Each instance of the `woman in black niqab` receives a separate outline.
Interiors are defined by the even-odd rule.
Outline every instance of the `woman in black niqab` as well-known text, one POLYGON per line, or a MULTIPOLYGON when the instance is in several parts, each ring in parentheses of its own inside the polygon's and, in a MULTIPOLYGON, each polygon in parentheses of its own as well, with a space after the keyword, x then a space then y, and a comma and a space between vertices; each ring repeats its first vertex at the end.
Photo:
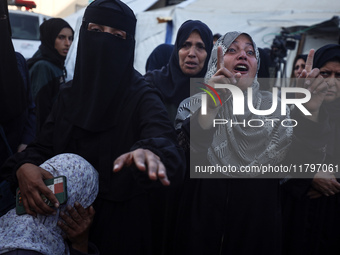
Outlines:
POLYGON ((0 30, 1 34, 0 45, 0 58, 1 62, 0 67, 0 125, 3 124, 12 119, 19 116, 25 110, 27 105, 26 98, 26 94, 23 80, 21 76, 19 71, 14 49, 11 39, 11 30, 9 20, 8 12, 7 1, 0 1, 0 30))
MULTIPOLYGON (((96 245, 102 254, 152 254, 153 246, 153 221, 149 202, 152 193, 163 189, 163 183, 159 173, 157 182, 150 178, 153 164, 157 167, 158 173, 166 169, 166 176, 173 187, 183 179, 185 162, 184 155, 177 142, 174 128, 167 117, 165 108, 156 89, 150 87, 141 75, 133 69, 136 19, 131 9, 119 0, 96 0, 86 8, 80 33, 73 86, 61 90, 50 114, 35 142, 29 145, 25 151, 16 155, 1 169, 6 175, 15 176, 14 171, 19 175, 18 182, 40 182, 40 187, 46 187, 38 175, 26 174, 33 172, 44 172, 38 166, 47 159, 65 152, 78 154, 88 161, 99 172, 99 193, 93 205, 96 212, 90 232, 90 241, 96 245), (144 154, 144 171, 139 171, 141 165, 126 161, 136 158, 140 154, 144 154)), ((39 212, 40 207, 36 206, 35 211, 39 212)), ((23 194, 25 189, 20 185, 23 194)))
POLYGON ((159 70, 155 70, 147 73, 145 75, 146 80, 152 84, 160 90, 169 114, 170 120, 174 120, 177 112, 177 108, 184 99, 190 96, 190 78, 203 78, 207 70, 208 63, 213 45, 213 36, 209 27, 201 21, 195 20, 188 20, 182 24, 178 31, 173 52, 170 58, 168 65, 159 70), (204 44, 207 55, 202 70, 195 75, 191 76, 184 74, 179 64, 179 51, 192 32, 198 32, 204 44))
POLYGON ((138 91, 145 86, 141 86, 145 82, 133 67, 135 42, 134 38, 136 19, 132 11, 119 1, 97 0, 88 6, 85 12, 82 25, 80 31, 75 72, 71 90, 65 101, 67 107, 73 110, 66 113, 66 118, 76 126, 91 131, 102 131, 110 128, 116 124, 118 120, 116 112, 121 112, 125 106, 127 101, 131 102, 138 95, 138 91), (100 33, 88 30, 88 23, 93 23, 107 26, 121 30, 126 31, 126 39, 121 38, 109 33, 100 33), (116 15, 111 15, 113 11, 116 15))

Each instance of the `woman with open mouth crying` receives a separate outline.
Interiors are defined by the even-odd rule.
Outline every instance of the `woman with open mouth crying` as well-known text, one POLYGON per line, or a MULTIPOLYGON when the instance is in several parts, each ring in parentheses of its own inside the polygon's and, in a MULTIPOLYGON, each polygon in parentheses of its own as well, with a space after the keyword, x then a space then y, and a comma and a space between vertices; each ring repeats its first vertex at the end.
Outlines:
MULTIPOLYGON (((312 115, 306 116, 296 108, 291 113, 287 107, 283 116, 278 106, 270 115, 256 115, 253 111, 270 109, 273 103, 273 95, 266 91, 260 91, 257 77, 260 61, 257 47, 250 35, 240 32, 229 32, 220 38, 214 46, 208 65, 208 71, 205 77, 205 84, 213 87, 217 84, 228 84, 233 91, 221 88, 210 91, 213 96, 221 98, 221 103, 214 103, 210 96, 206 95, 206 114, 202 113, 202 94, 196 94, 181 103, 176 117, 180 143, 187 151, 187 157, 190 161, 190 179, 188 172, 181 198, 177 224, 175 254, 257 254, 266 255, 281 254, 281 235, 280 182, 291 173, 263 173, 263 171, 242 171, 247 166, 249 170, 253 166, 278 166, 287 164, 292 165, 304 162, 308 159, 310 163, 322 161, 324 153, 319 149, 323 148, 322 131, 323 119, 319 118, 319 109, 327 90, 327 85, 319 74, 319 69, 312 69, 312 62, 314 51, 310 52, 306 67, 300 78, 299 86, 311 92, 311 99, 303 105, 312 115), (297 120, 299 124, 295 127, 284 127, 277 122, 273 125, 266 125, 259 127, 240 125, 220 125, 213 127, 213 119, 230 119, 240 123, 254 119, 265 119, 263 118, 287 119, 292 118, 297 120), (196 165, 218 166, 231 166, 237 171, 208 173, 195 173, 196 165), (233 102, 238 100, 244 97, 244 112, 241 116, 234 114, 235 108, 233 102), (315 131, 313 136, 304 137, 306 127, 315 131), (248 98, 252 92, 252 112, 249 108, 248 98), (302 151, 301 157, 294 159, 295 151, 302 151), (235 91, 241 92, 237 97, 235 91)), ((230 169, 221 167, 218 169, 230 169)))

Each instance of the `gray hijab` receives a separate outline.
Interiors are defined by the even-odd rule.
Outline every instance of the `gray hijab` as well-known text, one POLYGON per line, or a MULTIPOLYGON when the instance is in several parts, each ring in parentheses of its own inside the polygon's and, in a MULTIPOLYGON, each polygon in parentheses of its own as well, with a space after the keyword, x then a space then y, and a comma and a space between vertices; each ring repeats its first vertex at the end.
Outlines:
MULTIPOLYGON (((284 159, 292 139, 293 128, 283 127, 280 122, 284 119, 289 119, 290 112, 288 108, 286 116, 281 116, 280 103, 278 101, 278 107, 272 114, 264 116, 254 115, 249 109, 247 103, 247 91, 244 91, 245 102, 244 109, 244 115, 233 115, 233 97, 225 98, 223 104, 219 110, 217 118, 230 120, 234 123, 243 123, 245 120, 245 125, 217 125, 216 130, 214 134, 213 141, 208 150, 207 158, 212 165, 229 166, 235 166, 238 168, 245 166, 276 165, 284 159), (253 119, 262 120, 264 124, 260 127, 251 127, 256 124, 253 121, 252 126, 248 125, 248 121, 253 119), (279 119, 276 121, 266 121, 266 119, 279 119)), ((239 35, 244 34, 248 35, 253 44, 259 69, 260 62, 258 49, 252 39, 248 34, 234 31, 227 33, 218 40, 214 45, 208 66, 208 70, 205 77, 206 82, 217 72, 217 47, 222 45, 223 56, 231 44, 239 35)), ((252 88, 252 100, 254 108, 258 110, 263 110, 270 109, 272 105, 272 93, 259 90, 259 83, 256 75, 251 86, 252 88)), ((176 128, 180 128, 182 121, 191 116, 196 110, 200 109, 201 105, 200 95, 197 94, 183 101, 178 109, 176 128)), ((255 177, 261 173, 226 173, 226 175, 233 177, 255 177)))

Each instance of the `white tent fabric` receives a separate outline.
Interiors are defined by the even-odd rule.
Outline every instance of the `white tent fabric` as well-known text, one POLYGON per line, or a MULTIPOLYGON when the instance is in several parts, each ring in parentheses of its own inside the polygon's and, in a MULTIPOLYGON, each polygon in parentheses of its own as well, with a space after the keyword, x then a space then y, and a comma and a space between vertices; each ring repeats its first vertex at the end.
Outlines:
MULTIPOLYGON (((171 16, 173 21, 173 33, 172 42, 174 42, 178 29, 183 22, 189 19, 197 19, 207 24, 213 32, 223 34, 229 31, 237 30, 246 32, 250 34, 259 47, 270 47, 272 41, 276 35, 280 33, 282 27, 305 26, 311 26, 340 15, 340 1, 327 0, 321 1, 317 1, 303 0, 299 1, 291 0, 276 0, 272 1, 268 0, 262 1, 244 0, 239 2, 222 0, 191 0, 175 6, 171 9, 167 8, 140 13, 136 16, 138 20, 137 27, 138 34, 136 38, 137 40, 135 67, 136 69, 143 73, 145 72, 145 65, 147 58, 154 48, 160 44, 165 42, 165 37, 166 33, 164 24, 158 24, 156 17, 171 16)), ((334 42, 334 39, 326 38, 323 41, 321 38, 304 49, 305 52, 319 42, 316 48, 325 43, 334 42)), ((288 59, 291 55, 295 56, 295 52, 288 52, 288 59)), ((288 65, 287 70, 291 70, 288 65)))
MULTIPOLYGON (((270 47, 275 35, 279 34, 282 27, 298 27, 305 28, 329 20, 334 16, 340 16, 340 1, 328 0, 319 1, 313 0, 264 0, 260 1, 248 0, 244 0, 239 2, 227 0, 189 0, 185 1, 180 4, 150 11, 145 11, 151 4, 146 4, 138 10, 134 6, 150 1, 142 0, 136 0, 132 1, 124 0, 134 11, 137 17, 135 67, 141 74, 145 74, 145 63, 152 50, 160 44, 165 42, 167 23, 159 23, 157 18, 171 18, 173 23, 172 40, 173 44, 178 30, 184 21, 189 19, 200 20, 208 25, 214 33, 218 33, 223 34, 229 31, 237 30, 246 32, 250 34, 259 47, 270 47)), ((337 33, 329 34, 325 33, 320 35, 307 37, 303 54, 313 47, 317 48, 326 43, 334 43, 338 41, 337 33)), ((73 66, 74 64, 70 64, 75 57, 75 52, 70 52, 67 66, 73 66)), ((296 50, 288 53, 287 59, 291 59, 296 55, 296 50)), ((287 66, 287 70, 290 70, 291 66, 287 66)))

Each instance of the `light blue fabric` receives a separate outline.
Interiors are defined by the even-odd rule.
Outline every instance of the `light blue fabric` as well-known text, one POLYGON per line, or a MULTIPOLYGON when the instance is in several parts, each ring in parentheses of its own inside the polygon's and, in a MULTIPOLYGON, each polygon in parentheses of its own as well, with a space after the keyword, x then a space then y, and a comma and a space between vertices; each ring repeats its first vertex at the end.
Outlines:
POLYGON ((62 231, 57 225, 60 210, 65 210, 66 205, 73 206, 76 201, 80 203, 85 208, 89 207, 94 201, 98 193, 99 186, 98 183, 98 173, 86 160, 79 156, 74 154, 60 154, 44 162, 40 167, 48 171, 55 177, 63 175, 67 177, 67 189, 68 197, 67 204, 60 206, 56 216, 45 216, 39 215, 35 218, 27 214, 19 216, 16 213, 15 209, 10 210, 8 213, 0 218, 0 254, 19 248, 24 249, 37 251, 47 255, 54 255, 69 254, 69 250, 61 235, 62 231))

